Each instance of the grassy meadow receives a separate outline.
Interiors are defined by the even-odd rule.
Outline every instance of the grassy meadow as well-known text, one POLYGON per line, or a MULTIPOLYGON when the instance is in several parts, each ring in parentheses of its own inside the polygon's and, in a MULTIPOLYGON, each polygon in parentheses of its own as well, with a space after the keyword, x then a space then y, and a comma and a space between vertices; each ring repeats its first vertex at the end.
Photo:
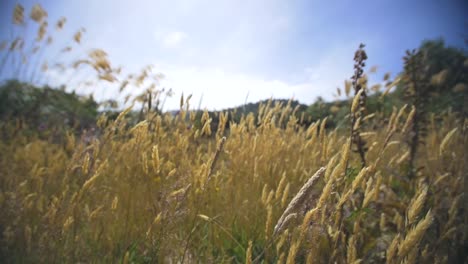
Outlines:
MULTIPOLYGON (((216 112, 217 124, 213 125, 213 116, 206 111, 202 113, 190 110, 190 98, 181 96, 179 113, 171 114, 153 110, 156 99, 165 95, 154 84, 134 100, 142 105, 142 110, 129 108, 112 116, 100 114, 95 124, 95 134, 89 138, 75 127, 60 127, 53 133, 38 131, 23 119, 10 117, 0 120, 0 259, 5 263, 462 263, 467 260, 466 245, 465 178, 467 174, 468 122, 466 115, 449 109, 435 113, 425 110, 424 87, 429 87, 419 69, 424 62, 415 54, 407 54, 407 74, 400 77, 411 92, 404 106, 394 106, 389 113, 366 110, 367 83, 362 68, 366 57, 362 46, 356 53, 354 76, 346 92, 351 94, 343 127, 327 128, 328 117, 304 125, 292 104, 270 101, 261 105, 256 113, 245 114, 236 122, 229 118, 233 112, 216 112)), ((96 49, 69 67, 79 72, 82 66, 93 70, 100 82, 112 82, 125 88, 149 83, 152 77, 146 71, 120 78, 120 69, 112 67, 104 51, 96 49)), ((6 43, 0 57, 3 62, 0 71, 17 68, 18 77, 31 76, 35 65, 19 58, 42 59, 40 53, 29 53, 24 40, 18 38, 6 43)), ((47 49, 47 13, 38 6, 29 12, 16 6, 12 28, 22 28, 27 23, 38 27, 38 38, 32 41, 47 49)), ((38 63, 37 76, 47 69, 38 63)), ((466 83, 456 86, 466 94, 466 83)), ((81 32, 72 40, 78 45, 81 32)), ((389 88, 401 80, 389 81, 389 88)), ((62 22, 49 26, 58 29, 62 22)), ((389 89, 380 96, 389 96, 389 89)))

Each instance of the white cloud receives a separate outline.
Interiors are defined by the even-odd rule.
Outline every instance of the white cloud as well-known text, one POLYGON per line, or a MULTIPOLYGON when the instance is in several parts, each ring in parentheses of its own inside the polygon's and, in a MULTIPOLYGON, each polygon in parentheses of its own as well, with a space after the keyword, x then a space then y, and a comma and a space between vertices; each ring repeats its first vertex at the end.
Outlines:
POLYGON ((303 103, 312 104, 319 95, 328 99, 332 99, 332 94, 338 85, 343 85, 345 79, 339 76, 346 76, 347 72, 339 72, 335 75, 331 72, 334 68, 320 68, 319 66, 314 68, 314 72, 309 72, 297 73, 304 77, 302 81, 294 83, 278 79, 267 79, 257 76, 241 73, 229 72, 219 68, 175 67, 164 67, 160 70, 165 73, 166 77, 161 83, 162 87, 171 88, 175 91, 175 97, 167 101, 165 109, 177 109, 179 103, 178 99, 183 92, 184 95, 193 94, 191 105, 197 109, 200 100, 202 97, 202 101, 199 107, 219 110, 244 104, 247 94, 248 96, 248 102, 255 102, 273 97, 274 98, 289 99, 293 98, 298 100, 303 103))
MULTIPOLYGON (((175 93, 174 97, 167 99, 164 109, 169 110, 178 109, 180 94, 193 95, 191 103, 192 107, 197 108, 201 99, 200 107, 219 110, 244 104, 248 94, 248 102, 255 102, 272 97, 286 99, 294 98, 303 103, 312 104, 319 95, 328 101, 332 99, 337 87, 343 87, 344 81, 352 75, 352 55, 357 44, 353 42, 346 45, 337 45, 330 47, 326 50, 311 63, 298 70, 292 70, 284 76, 271 76, 253 73, 247 70, 237 70, 224 66, 223 62, 230 61, 226 58, 220 58, 214 66, 201 64, 196 62, 180 64, 175 63, 169 59, 165 61, 160 61, 155 67, 153 73, 160 72, 167 76, 161 82, 159 87, 168 89, 172 88, 175 93)), ((50 83, 55 85, 66 83, 70 86, 76 88, 77 93, 84 94, 94 93, 95 99, 101 101, 108 99, 115 99, 123 103, 123 95, 118 93, 118 86, 103 82, 96 86, 87 87, 82 85, 78 86, 78 81, 83 81, 83 77, 95 79, 95 75, 86 71, 74 72, 67 71, 63 73, 51 70, 48 74, 50 83)), ((164 45, 174 47, 187 38, 187 34, 181 31, 158 31, 154 36, 164 45)), ((126 63, 126 70, 125 74, 139 72, 138 62, 126 63)), ((132 88, 124 92, 136 95, 140 93, 142 89, 132 88)), ((149 87, 146 83, 143 87, 149 87)))
MULTIPOLYGON (((191 108, 207 108, 211 110, 220 110, 244 104, 248 94, 248 102, 255 102, 271 98, 289 99, 293 98, 307 104, 312 104, 319 95, 327 99, 332 99, 332 94, 337 86, 342 86, 344 77, 347 73, 347 68, 341 73, 335 68, 328 64, 328 59, 313 67, 309 67, 295 75, 302 76, 301 81, 291 82, 279 79, 269 79, 250 74, 226 71, 222 68, 207 68, 196 66, 179 66, 160 64, 154 69, 153 73, 160 72, 164 73, 165 78, 160 81, 160 88, 173 89, 174 97, 167 99, 163 110, 171 110, 178 109, 180 97, 182 93, 186 96, 192 93, 191 108)), ((118 92, 118 85, 111 84, 104 81, 89 87, 79 84, 85 79, 74 78, 69 82, 70 78, 73 74, 73 70, 68 69, 64 72, 48 71, 49 83, 55 86, 65 83, 69 84, 68 91, 75 89, 78 94, 88 94, 93 93, 96 100, 101 101, 109 99, 115 99, 122 103, 125 95, 118 92)), ((137 96, 144 87, 149 87, 146 82, 142 87, 138 88, 133 87, 126 90, 125 94, 130 93, 137 96)), ((91 75, 83 75, 88 77, 91 75)))
POLYGON ((188 34, 184 32, 180 31, 169 31, 171 32, 167 32, 161 33, 163 32, 157 32, 155 33, 157 40, 161 42, 162 46, 166 48, 173 48, 179 45, 185 40, 188 38, 188 34))

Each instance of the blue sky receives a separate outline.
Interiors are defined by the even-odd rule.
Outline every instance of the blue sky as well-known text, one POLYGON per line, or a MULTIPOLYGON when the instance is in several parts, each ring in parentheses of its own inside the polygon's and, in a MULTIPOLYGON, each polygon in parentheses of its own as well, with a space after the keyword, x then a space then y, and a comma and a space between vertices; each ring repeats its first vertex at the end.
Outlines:
MULTIPOLYGON (((468 28, 468 4, 461 0, 432 0, 420 1, 382 0, 363 1, 337 0, 318 1, 240 0, 217 1, 199 0, 177 0, 165 1, 133 0, 31 1, 19 1, 29 10, 33 3, 40 3, 48 12, 50 22, 54 23, 61 16, 68 17, 66 28, 54 42, 64 44, 69 43, 73 33, 82 26, 86 28, 81 49, 83 52, 92 47, 106 49, 113 64, 123 65, 125 70, 136 73, 146 64, 155 64, 155 69, 166 76, 160 85, 175 90, 175 98, 168 100, 166 108, 177 108, 180 94, 192 94, 196 105, 203 94, 202 108, 217 109, 243 104, 247 96, 249 102, 270 98, 294 98, 304 103, 312 103, 319 96, 330 99, 338 86, 343 88, 343 82, 353 74, 353 54, 360 42, 365 43, 369 59, 368 66, 378 65, 378 73, 370 79, 378 82, 384 73, 391 72, 393 76, 402 70, 402 57, 406 49, 418 48, 422 40, 443 37, 448 44, 463 47, 468 28)), ((116 90, 111 87, 77 90, 84 93, 94 92, 96 99, 116 97, 116 90)), ((0 22, 8 26, 14 1, 2 1, 0 22)), ((68 80, 62 75, 57 74, 49 81, 59 83, 68 80)), ((0 32, 3 40, 7 33, 5 26, 0 32)))

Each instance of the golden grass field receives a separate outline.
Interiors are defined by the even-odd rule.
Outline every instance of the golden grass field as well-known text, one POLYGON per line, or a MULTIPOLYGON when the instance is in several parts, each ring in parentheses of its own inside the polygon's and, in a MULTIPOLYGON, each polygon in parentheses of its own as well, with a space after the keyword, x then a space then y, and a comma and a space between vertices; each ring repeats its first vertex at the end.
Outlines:
MULTIPOLYGON (((177 116, 147 112, 144 121, 134 125, 128 122, 127 115, 130 109, 124 110, 114 121, 103 116, 98 120, 99 136, 88 143, 70 131, 60 143, 28 132, 26 125, 13 121, 0 123, 2 135, 0 143, 0 205, 1 257, 7 263, 453 263, 462 262, 466 232, 464 181, 467 172, 468 120, 449 112, 440 116, 430 115, 424 144, 420 145, 415 162, 419 169, 413 177, 408 176, 409 147, 407 141, 412 122, 411 105, 397 110, 386 120, 377 115, 365 121, 376 125, 376 130, 364 125, 360 132, 367 142, 366 165, 363 169, 347 129, 325 129, 326 119, 318 121, 307 127, 300 126, 293 109, 288 105, 263 104, 257 117, 250 113, 240 121, 227 124, 228 113, 220 113, 219 128, 212 129, 208 112, 201 117, 202 127, 189 126, 195 122, 195 113, 188 110, 189 100, 181 98, 181 111, 177 116)), ((101 78, 108 77, 115 73, 101 55, 95 53, 86 63, 93 65, 101 78)), ((350 114, 359 110, 354 105, 350 114)))

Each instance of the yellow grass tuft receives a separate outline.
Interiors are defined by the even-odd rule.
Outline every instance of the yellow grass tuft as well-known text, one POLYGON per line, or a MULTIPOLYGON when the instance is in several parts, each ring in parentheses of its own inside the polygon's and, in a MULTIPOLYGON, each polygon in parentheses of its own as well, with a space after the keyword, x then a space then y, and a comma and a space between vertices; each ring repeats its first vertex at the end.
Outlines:
POLYGON ((410 251, 412 249, 417 246, 422 237, 424 236, 425 232, 429 227, 432 223, 433 219, 432 211, 428 211, 424 219, 423 219, 417 224, 415 228, 411 229, 401 243, 399 244, 398 249, 398 256, 401 258, 405 257, 410 251))

